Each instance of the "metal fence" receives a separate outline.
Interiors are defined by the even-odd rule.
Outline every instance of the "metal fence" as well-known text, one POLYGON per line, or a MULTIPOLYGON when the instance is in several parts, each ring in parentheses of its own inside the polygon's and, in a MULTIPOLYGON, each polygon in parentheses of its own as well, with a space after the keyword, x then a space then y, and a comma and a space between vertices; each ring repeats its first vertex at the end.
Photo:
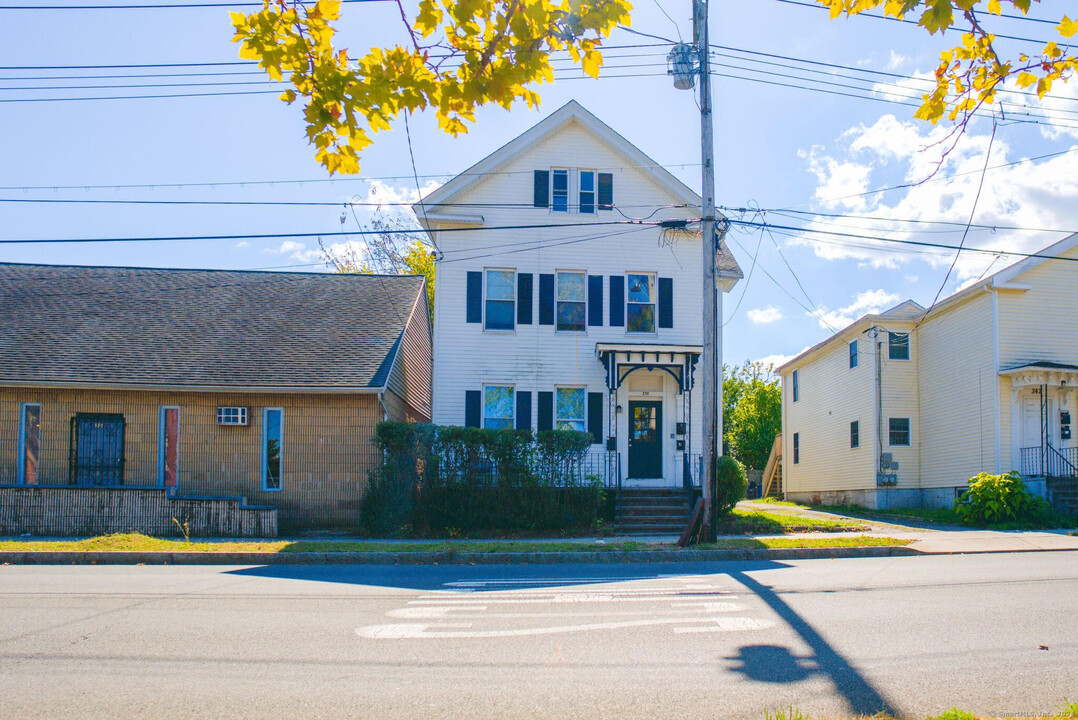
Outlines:
POLYGON ((1049 476, 1062 478, 1067 477, 1078 477, 1078 447, 1059 449, 1050 446, 1046 447, 1034 447, 1020 448, 1020 473, 1026 477, 1036 477, 1049 476))

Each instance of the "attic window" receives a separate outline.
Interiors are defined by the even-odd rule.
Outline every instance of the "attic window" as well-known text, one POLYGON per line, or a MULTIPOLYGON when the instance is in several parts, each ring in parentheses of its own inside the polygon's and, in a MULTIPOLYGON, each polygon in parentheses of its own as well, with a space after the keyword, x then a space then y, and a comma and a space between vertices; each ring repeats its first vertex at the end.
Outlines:
POLYGON ((910 346, 908 333, 888 332, 888 356, 890 360, 910 360, 910 346))
POLYGON ((568 213, 569 209, 568 201, 569 197, 569 171, 565 169, 555 169, 551 171, 552 193, 552 212, 568 213))

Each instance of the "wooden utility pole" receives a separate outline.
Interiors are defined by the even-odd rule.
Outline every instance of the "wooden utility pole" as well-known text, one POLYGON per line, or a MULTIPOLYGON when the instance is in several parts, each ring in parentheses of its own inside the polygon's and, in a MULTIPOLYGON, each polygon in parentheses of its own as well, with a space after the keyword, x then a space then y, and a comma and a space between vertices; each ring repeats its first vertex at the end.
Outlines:
POLYGON ((704 517, 701 540, 709 542, 714 539, 716 522, 712 492, 719 437, 719 394, 721 390, 717 328, 716 275, 716 214, 714 180, 714 146, 709 51, 708 16, 708 0, 694 0, 694 41, 699 59, 699 102, 701 114, 702 201, 703 305, 703 353, 702 357, 703 435, 702 455, 703 459, 702 492, 704 503, 704 517))

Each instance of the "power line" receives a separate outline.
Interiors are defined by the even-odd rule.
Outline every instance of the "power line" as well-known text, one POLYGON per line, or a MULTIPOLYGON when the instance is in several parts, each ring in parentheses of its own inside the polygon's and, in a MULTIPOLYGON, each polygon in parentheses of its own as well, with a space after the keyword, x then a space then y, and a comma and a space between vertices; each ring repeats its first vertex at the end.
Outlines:
MULTIPOLYGON (((968 224, 960 221, 932 220, 917 218, 900 218, 840 213, 830 213, 778 208, 759 209, 759 212, 783 215, 803 215, 834 218, 840 218, 887 222, 954 226, 964 228, 968 224)), ((1058 228, 1034 228, 993 224, 971 224, 970 227, 994 231, 998 230, 1032 232, 1051 232, 1067 234, 1072 234, 1078 231, 1058 228)), ((730 208, 725 207, 721 208, 732 212, 747 211, 757 211, 753 208, 730 208)))
MULTIPOLYGON (((52 244, 65 243, 156 242, 224 240, 253 239, 276 239, 310 237, 336 237, 348 235, 381 235, 383 231, 370 230, 350 233, 341 231, 324 232, 269 233, 271 234, 255 233, 228 235, 156 236, 113 238, 60 238, 38 239, 1 239, 0 244, 52 244)), ((555 223, 508 225, 473 228, 444 228, 438 232, 468 232, 531 229, 566 228, 597 226, 632 225, 658 226, 659 222, 601 221, 575 223, 555 223)), ((402 234, 418 234, 427 232, 420 228, 404 228, 393 231, 402 234)))

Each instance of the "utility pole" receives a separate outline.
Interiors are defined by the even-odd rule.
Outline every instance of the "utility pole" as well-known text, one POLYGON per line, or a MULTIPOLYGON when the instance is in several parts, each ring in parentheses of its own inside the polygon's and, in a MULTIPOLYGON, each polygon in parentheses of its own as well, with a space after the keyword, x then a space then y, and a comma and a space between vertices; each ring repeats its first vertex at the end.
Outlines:
POLYGON ((702 455, 703 459, 702 492, 704 503, 704 520, 700 539, 708 543, 714 540, 716 528, 715 509, 712 494, 719 437, 718 432, 719 395, 721 384, 718 362, 717 312, 715 267, 716 263, 716 216, 714 170, 714 146, 709 51, 708 16, 708 0, 694 0, 693 14, 694 28, 694 41, 699 60, 699 101, 701 116, 702 200, 703 306, 703 352, 702 356, 703 430, 702 455))

